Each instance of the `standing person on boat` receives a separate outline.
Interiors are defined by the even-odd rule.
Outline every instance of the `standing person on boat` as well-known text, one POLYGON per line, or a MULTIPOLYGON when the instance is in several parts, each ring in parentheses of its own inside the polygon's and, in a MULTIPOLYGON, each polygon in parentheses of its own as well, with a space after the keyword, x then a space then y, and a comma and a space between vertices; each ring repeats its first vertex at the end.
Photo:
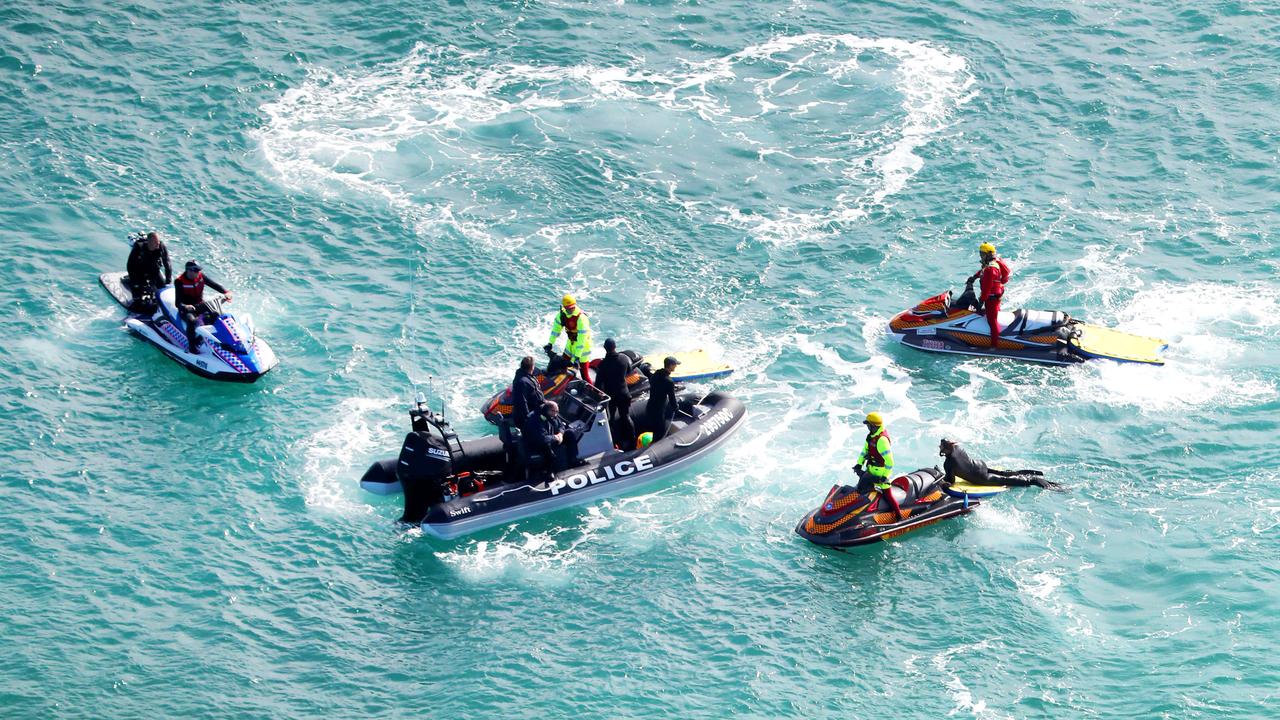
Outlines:
POLYGON ((997 255, 996 247, 990 243, 984 243, 979 246, 981 269, 968 279, 970 284, 976 280, 980 281, 980 290, 978 298, 978 310, 984 313, 989 325, 991 347, 995 349, 998 345, 1000 331, 998 316, 1005 285, 1011 279, 1011 271, 1007 263, 997 255))
POLYGON ((1026 470, 1008 471, 989 468, 984 461, 972 459, 957 441, 945 438, 940 441, 939 455, 945 457, 943 482, 949 485, 960 479, 974 485, 999 485, 1023 487, 1035 486, 1047 489, 1062 490, 1061 484, 1045 480, 1043 472, 1036 470, 1026 470))
POLYGON ((636 440, 636 429, 630 416, 631 398, 626 379, 630 370, 631 362, 629 358, 617 352, 615 339, 607 338, 604 343, 605 355, 596 368, 595 386, 609 396, 608 415, 614 441, 617 446, 626 449, 631 448, 636 440))
POLYGON ((651 371, 649 364, 645 363, 640 366, 641 371, 649 378, 650 383, 649 396, 645 410, 644 425, 652 430, 651 443, 660 440, 668 433, 668 426, 678 407, 675 392, 675 384, 671 376, 680 362, 675 357, 669 356, 664 359, 663 368, 656 371, 651 371))
POLYGON ((891 440, 884 426, 882 415, 878 412, 872 411, 865 416, 864 423, 868 430, 863 449, 853 469, 859 478, 857 491, 862 494, 866 494, 873 490, 880 491, 881 495, 889 501, 899 521, 904 518, 897 501, 890 489, 890 479, 894 463, 891 447, 891 440))
POLYGON ((204 302, 203 289, 207 286, 224 295, 225 301, 230 302, 233 296, 224 286, 203 274, 202 269, 197 261, 191 260, 186 263, 184 272, 174 279, 175 294, 174 303, 184 322, 188 344, 188 352, 197 353, 199 338, 195 330, 201 323, 205 314, 211 311, 210 306, 204 302))
POLYGON ((563 331, 566 337, 565 354, 569 356, 571 362, 578 365, 581 378, 591 385, 588 369, 588 363, 592 346, 591 328, 589 318, 576 304, 576 300, 572 294, 565 294, 562 299, 562 305, 554 323, 548 342, 543 349, 550 354, 563 331))
POLYGON ((512 398, 512 414, 510 420, 513 427, 523 429, 530 414, 538 410, 544 402, 544 396, 538 382, 533 373, 535 366, 533 357, 525 355, 522 359, 514 377, 511 388, 512 398))

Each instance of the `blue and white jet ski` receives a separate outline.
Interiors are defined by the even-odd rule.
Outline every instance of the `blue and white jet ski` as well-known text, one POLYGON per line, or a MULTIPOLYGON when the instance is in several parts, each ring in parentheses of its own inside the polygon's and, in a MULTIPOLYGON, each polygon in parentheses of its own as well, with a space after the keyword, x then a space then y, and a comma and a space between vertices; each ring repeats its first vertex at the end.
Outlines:
POLYGON ((278 364, 278 359, 267 343, 256 335, 251 317, 246 313, 236 314, 223 311, 218 298, 205 302, 214 308, 211 324, 199 326, 195 331, 201 340, 195 353, 188 348, 185 325, 174 304, 174 287, 168 286, 153 294, 147 291, 135 299, 127 273, 106 273, 99 276, 101 284, 115 300, 130 311, 124 322, 130 331, 159 348, 167 355, 194 373, 210 379, 239 382, 254 382, 278 364))

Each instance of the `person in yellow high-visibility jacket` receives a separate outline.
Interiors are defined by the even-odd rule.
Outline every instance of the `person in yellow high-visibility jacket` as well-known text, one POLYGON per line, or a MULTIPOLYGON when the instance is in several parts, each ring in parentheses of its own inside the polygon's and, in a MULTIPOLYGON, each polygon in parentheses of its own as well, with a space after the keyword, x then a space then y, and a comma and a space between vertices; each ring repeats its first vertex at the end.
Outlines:
POLYGON ((894 462, 891 449, 891 440, 884 426, 883 418, 879 412, 869 412, 863 423, 869 430, 863 448, 854 467, 859 479, 857 489, 858 493, 867 494, 873 489, 880 491, 882 496, 888 500, 899 520, 903 517, 897 501, 890 490, 890 480, 894 462))
POLYGON ((554 322, 548 342, 543 348, 550 354, 562 333, 566 336, 565 353, 571 361, 579 366, 580 377, 589 384, 591 383, 588 371, 588 364, 592 347, 591 331, 589 317, 577 307, 576 300, 572 294, 565 294, 562 300, 562 306, 554 322))

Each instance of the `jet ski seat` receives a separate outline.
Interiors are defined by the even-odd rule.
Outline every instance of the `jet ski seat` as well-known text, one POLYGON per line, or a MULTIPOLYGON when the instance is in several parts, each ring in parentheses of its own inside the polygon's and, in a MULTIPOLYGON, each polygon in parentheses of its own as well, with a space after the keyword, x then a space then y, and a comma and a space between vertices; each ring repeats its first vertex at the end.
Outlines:
POLYGON ((1040 332, 1053 332, 1070 320, 1066 313, 1058 311, 1047 311, 1018 309, 1013 312, 1012 320, 1008 324, 1003 323, 1003 312, 1001 319, 1003 332, 1011 334, 1026 334, 1040 332))
POLYGON ((939 482, 938 478, 924 473, 912 473, 895 478, 891 483, 891 491, 899 502, 910 501, 916 498, 926 496, 939 482))

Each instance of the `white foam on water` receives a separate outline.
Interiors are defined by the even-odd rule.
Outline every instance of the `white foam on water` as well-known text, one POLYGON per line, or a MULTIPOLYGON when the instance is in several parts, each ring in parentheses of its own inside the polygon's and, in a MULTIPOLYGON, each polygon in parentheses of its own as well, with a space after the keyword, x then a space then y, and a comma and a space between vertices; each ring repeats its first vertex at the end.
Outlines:
POLYGON ((998 365, 993 366, 990 360, 970 360, 961 363, 956 370, 969 376, 969 383, 954 389, 952 396, 964 402, 964 409, 955 411, 950 418, 934 424, 931 429, 931 436, 948 437, 964 442, 980 444, 1016 435, 1026 428, 1026 416, 1034 406, 1035 398, 1000 376, 998 365))
MULTIPOLYGON (((1084 255, 1075 261, 1064 263, 1066 267, 1076 266, 1085 277, 1085 287, 1098 296, 1096 302, 1104 312, 1117 306, 1122 298, 1128 297, 1133 289, 1143 287, 1145 283, 1128 260, 1141 249, 1141 242, 1133 246, 1116 243, 1104 245, 1088 245, 1084 247, 1084 255)), ((1092 322, 1099 322, 1092 311, 1087 319, 1092 322)))
MULTIPOLYGON (((1254 535, 1274 539, 1277 530, 1280 526, 1280 498, 1265 497, 1245 497, 1257 512, 1248 526, 1254 535)), ((1241 486, 1251 489, 1248 495, 1266 495, 1275 487, 1280 479, 1280 470, 1269 469, 1257 472, 1249 476, 1241 486)))
MULTIPOLYGON (((285 186, 328 194, 352 191, 377 197, 404 214, 423 233, 443 224, 478 242, 497 243, 484 223, 459 217, 455 205, 470 199, 459 195, 471 179, 480 182, 501 173, 503 162, 467 139, 472 126, 529 119, 544 132, 554 126, 549 111, 608 102, 650 105, 677 115, 693 115, 719 129, 734 145, 741 145, 741 126, 769 113, 806 112, 817 103, 791 89, 776 90, 778 81, 802 70, 819 74, 834 82, 853 73, 880 74, 878 68, 861 69, 860 56, 870 52, 896 63, 894 88, 902 95, 902 122, 846 142, 838 157, 798 158, 817 165, 836 164, 845 184, 864 188, 840 191, 829 208, 808 213, 778 207, 764 214, 744 215, 735 208, 721 208, 726 218, 771 241, 795 240, 856 219, 903 188, 924 163, 915 151, 946 126, 955 109, 972 97, 973 78, 964 59, 927 42, 848 35, 807 34, 775 37, 727 56, 699 61, 677 60, 676 68, 659 70, 636 58, 630 66, 537 65, 503 62, 450 47, 416 46, 405 58, 370 70, 342 74, 313 66, 304 82, 261 108, 268 121, 255 133, 264 158, 285 186), (747 83, 758 100, 759 113, 742 116, 721 85, 747 83), (412 145, 414 172, 397 180, 400 148, 412 145), (777 69, 772 77, 753 77, 765 66, 777 69), (876 171, 875 183, 862 178, 868 165, 876 171)), ((791 148, 760 147, 760 155, 783 153, 796 158, 791 148)), ((661 178, 672 198, 679 179, 661 178)), ((841 107, 856 108, 857 96, 841 107)))
POLYGON ((986 639, 978 642, 951 647, 933 656, 931 662, 937 674, 944 678, 944 684, 955 705, 947 716, 953 716, 961 712, 967 712, 978 718, 1013 718, 988 706, 985 700, 976 698, 963 679, 963 675, 972 673, 974 667, 962 661, 956 664, 957 657, 962 659, 967 654, 989 651, 992 640, 986 639))
POLYGON ((854 362, 845 360, 832 348, 823 344, 814 337, 798 334, 794 335, 791 342, 801 352, 811 356, 829 371, 825 377, 840 377, 841 396, 870 400, 871 402, 861 402, 850 411, 866 411, 877 409, 894 419, 920 421, 921 414, 916 404, 909 397, 912 385, 910 374, 894 362, 891 357, 880 350, 885 335, 883 318, 859 317, 865 347, 870 355, 866 361, 854 362))
POLYGON ((399 428, 387 410, 403 403, 395 398, 371 398, 355 397, 342 400, 331 413, 335 422, 296 443, 291 454, 302 456, 300 483, 308 506, 341 513, 371 513, 372 507, 358 500, 362 491, 356 481, 364 469, 356 461, 386 448, 393 442, 399 428))
POLYGON ((1165 351, 1166 365, 1159 367, 1125 363, 1093 362, 1069 369, 1076 395, 1115 405, 1134 405, 1145 411, 1163 412, 1193 406, 1246 406, 1267 401, 1277 396, 1276 384, 1254 375, 1258 368, 1239 364, 1249 350, 1264 352, 1280 320, 1280 292, 1264 286, 1239 286, 1211 283, 1197 283, 1189 285, 1158 285, 1140 290, 1115 312, 1115 324, 1120 330, 1167 339, 1171 346, 1165 351))
POLYGON ((994 499, 998 506, 991 501, 986 501, 973 512, 972 516, 977 525, 1009 534, 1024 537, 1029 534, 1030 524, 1026 513, 1020 510, 1007 500, 994 499))
POLYGON ((495 540, 455 540, 453 548, 435 553, 440 560, 456 569, 460 575, 472 581, 486 581, 512 576, 542 584, 557 584, 569 578, 568 570, 577 563, 592 558, 593 554, 582 551, 580 547, 590 545, 613 524, 612 518, 594 505, 582 509, 583 521, 558 528, 529 532, 530 525, 544 525, 547 520, 536 518, 516 523, 507 527, 500 538, 495 540))
MULTIPOLYGON (((778 76, 757 82, 759 87, 771 89, 780 78, 790 75, 812 61, 832 60, 823 70, 833 80, 861 70, 858 58, 864 53, 881 53, 897 62, 895 87, 902 96, 902 109, 905 116, 900 126, 880 129, 873 138, 854 137, 845 148, 848 155, 841 158, 811 158, 817 162, 840 162, 845 180, 859 180, 868 162, 879 174, 879 182, 866 192, 841 191, 831 208, 815 212, 796 211, 783 207, 765 215, 745 215, 735 208, 725 208, 726 220, 746 227, 759 238, 777 242, 789 242, 827 232, 834 225, 852 223, 902 189, 923 166, 923 160, 915 152, 946 127, 955 110, 972 99, 975 81, 963 57, 949 53, 930 43, 892 38, 865 38, 853 35, 810 34, 776 37, 726 58, 722 63, 746 59, 765 60, 782 64, 782 71, 778 76), (778 56, 803 48, 807 53, 792 62, 778 56), (838 55, 850 56, 836 61, 838 55)), ((763 112, 786 109, 772 103, 762 103, 763 112)), ((797 112, 805 112, 813 104, 802 104, 797 112)))
POLYGON ((1018 591, 1051 615, 1068 619, 1071 623, 1064 630, 1069 635, 1093 636, 1095 632, 1092 625, 1079 609, 1060 596, 1064 576, 1073 570, 1061 566, 1062 557, 1055 552, 1049 551, 1043 555, 1018 561, 1007 571, 1018 591))

